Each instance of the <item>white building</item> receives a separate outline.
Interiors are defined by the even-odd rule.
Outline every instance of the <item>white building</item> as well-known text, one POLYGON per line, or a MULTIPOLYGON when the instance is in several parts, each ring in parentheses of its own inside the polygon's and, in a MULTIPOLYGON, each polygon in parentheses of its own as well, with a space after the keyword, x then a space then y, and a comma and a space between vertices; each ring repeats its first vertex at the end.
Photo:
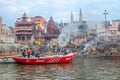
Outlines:
POLYGON ((102 27, 104 28, 99 28, 98 31, 98 37, 103 40, 106 40, 108 42, 117 42, 115 41, 119 40, 120 36, 120 31, 118 31, 118 28, 120 24, 120 21, 113 21, 111 25, 109 26, 107 27, 109 28, 102 27))
POLYGON ((3 24, 2 27, 2 33, 1 31, 2 35, 0 39, 1 43, 15 43, 15 36, 11 29, 9 28, 10 27, 5 24, 3 24))

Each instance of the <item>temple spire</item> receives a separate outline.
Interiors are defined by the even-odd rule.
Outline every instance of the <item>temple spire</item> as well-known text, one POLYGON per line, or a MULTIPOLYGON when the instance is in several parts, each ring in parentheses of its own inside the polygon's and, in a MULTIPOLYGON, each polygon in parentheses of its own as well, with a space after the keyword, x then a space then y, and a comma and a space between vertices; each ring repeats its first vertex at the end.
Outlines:
POLYGON ((73 13, 71 11, 71 23, 73 23, 73 13))
POLYGON ((27 17, 26 13, 24 11, 23 16, 23 17, 27 17))
POLYGON ((63 28, 63 23, 61 19, 60 27, 63 28))
POLYGON ((50 19, 52 20, 53 19, 51 15, 50 19))
POLYGON ((79 21, 83 21, 83 16, 81 8, 80 7, 79 16, 79 21))
POLYGON ((22 20, 25 21, 26 21, 27 17, 26 13, 24 11, 23 17, 22 15, 22 20))

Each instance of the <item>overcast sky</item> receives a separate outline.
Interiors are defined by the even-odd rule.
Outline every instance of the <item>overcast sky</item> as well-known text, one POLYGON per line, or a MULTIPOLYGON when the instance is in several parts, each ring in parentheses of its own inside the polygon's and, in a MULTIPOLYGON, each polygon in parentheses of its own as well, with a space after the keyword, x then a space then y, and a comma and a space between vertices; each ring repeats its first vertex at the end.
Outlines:
POLYGON ((64 22, 70 22, 70 15, 72 11, 74 16, 74 21, 76 21, 80 18, 78 17, 80 8, 82 9, 83 17, 84 20, 88 21, 104 21, 104 15, 103 15, 105 8, 109 14, 107 15, 107 19, 109 20, 120 19, 120 1, 118 0, 0 0, 0 16, 2 16, 3 24, 8 24, 6 25, 14 26, 14 24, 17 18, 21 17, 24 12, 29 16, 27 17, 36 16, 41 16, 45 18, 46 18, 47 22, 51 15, 56 22, 60 22, 62 20, 64 22))

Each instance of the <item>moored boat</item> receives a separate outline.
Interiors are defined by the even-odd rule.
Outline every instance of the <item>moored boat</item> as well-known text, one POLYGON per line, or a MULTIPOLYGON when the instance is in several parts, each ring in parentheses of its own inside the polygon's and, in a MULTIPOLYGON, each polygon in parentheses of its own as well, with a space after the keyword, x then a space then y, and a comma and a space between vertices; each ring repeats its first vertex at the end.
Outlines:
POLYGON ((1 53, 0 56, 0 58, 8 57, 12 57, 21 56, 21 54, 17 53, 1 53))
POLYGON ((10 62, 12 60, 13 63, 13 60, 9 58, 21 56, 21 54, 17 53, 0 53, 0 60, 1 58, 0 62, 3 62, 1 63, 6 62, 10 62))
POLYGON ((34 58, 30 57, 32 58, 17 57, 13 57, 13 61, 14 59, 17 63, 26 64, 44 64, 57 63, 68 63, 72 61, 76 55, 75 53, 69 53, 71 54, 63 55, 58 55, 52 56, 38 57, 32 57, 34 58))
POLYGON ((112 53, 112 52, 108 54, 103 55, 105 56, 103 57, 110 58, 120 58, 120 54, 118 53, 112 53))
POLYGON ((105 55, 105 57, 110 58, 120 58, 120 55, 105 55))

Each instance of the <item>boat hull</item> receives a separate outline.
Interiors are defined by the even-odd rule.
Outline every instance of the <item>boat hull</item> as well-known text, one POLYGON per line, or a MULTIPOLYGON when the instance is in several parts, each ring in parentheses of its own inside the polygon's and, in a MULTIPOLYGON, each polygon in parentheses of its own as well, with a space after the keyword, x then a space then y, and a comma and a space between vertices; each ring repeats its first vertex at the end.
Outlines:
POLYGON ((53 56, 41 57, 37 58, 39 57, 32 58, 28 58, 18 57, 13 57, 13 61, 14 59, 17 63, 26 64, 44 64, 57 63, 67 63, 73 60, 75 56, 75 54, 70 54, 66 55, 61 55, 53 56))

